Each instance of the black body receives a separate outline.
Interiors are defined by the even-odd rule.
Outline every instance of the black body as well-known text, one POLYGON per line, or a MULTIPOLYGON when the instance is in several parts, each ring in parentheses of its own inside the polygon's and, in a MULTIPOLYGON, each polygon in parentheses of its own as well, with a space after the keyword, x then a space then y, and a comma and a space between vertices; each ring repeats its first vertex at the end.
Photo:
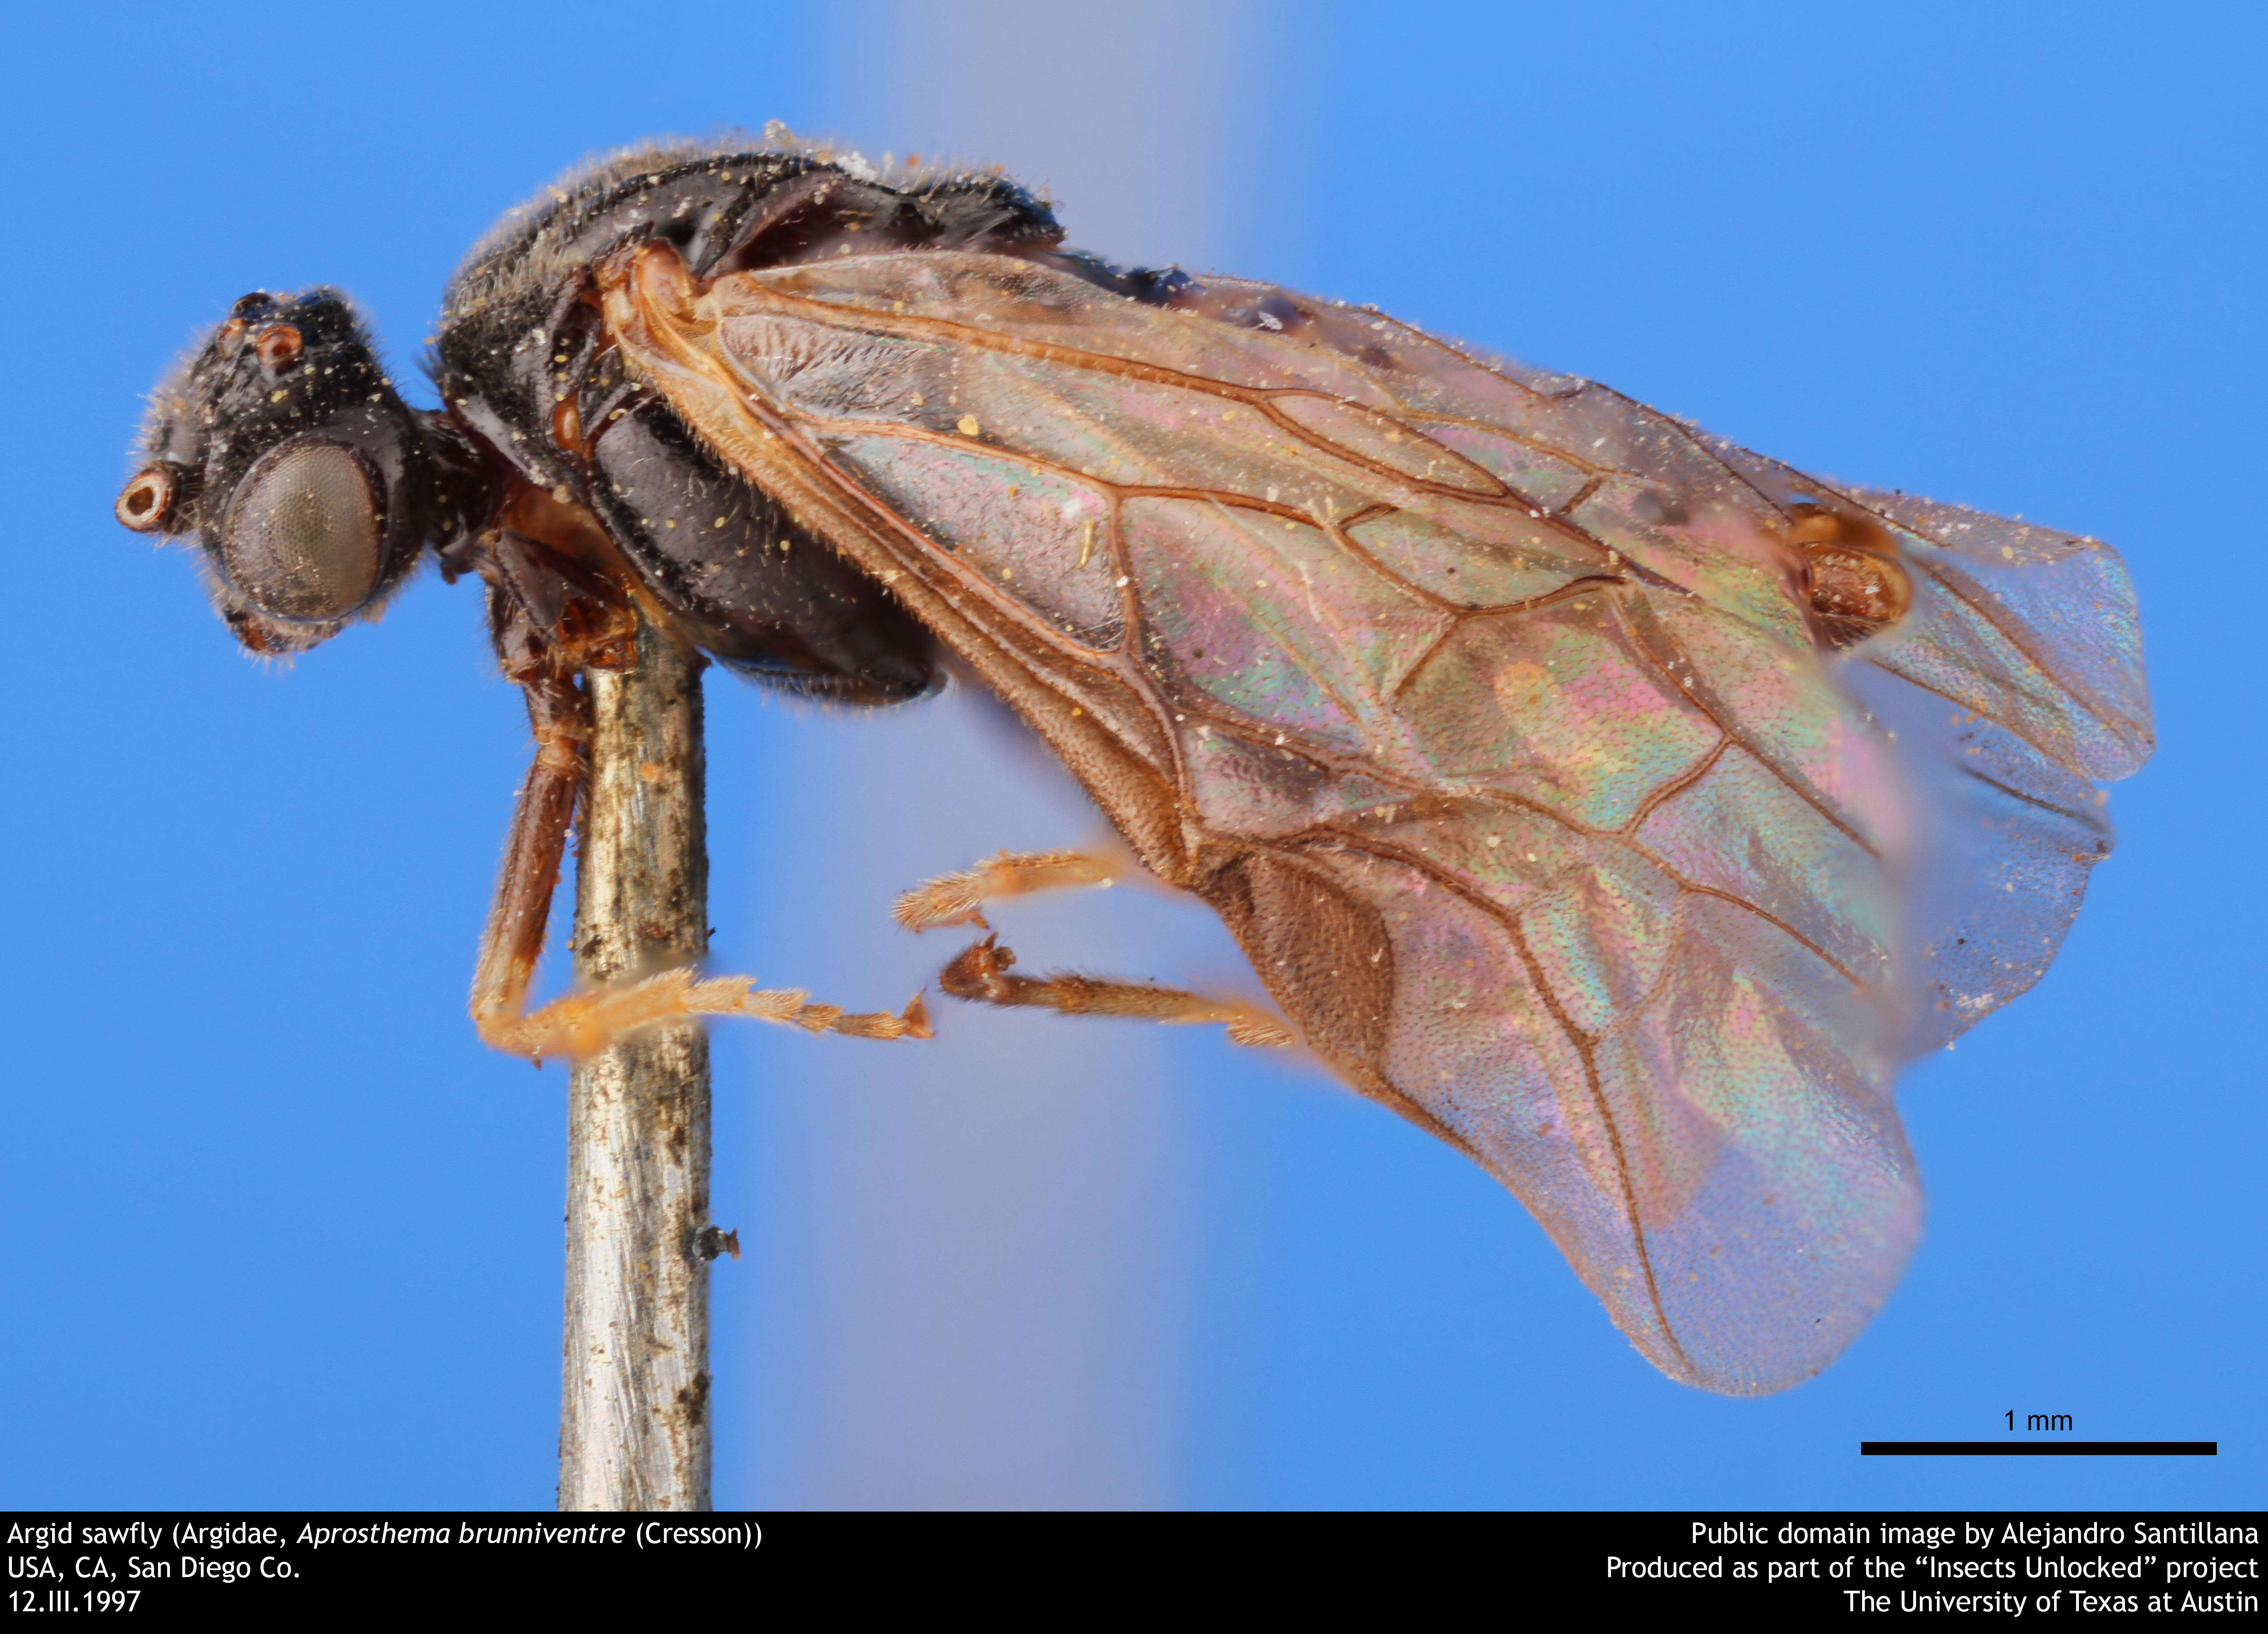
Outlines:
POLYGON ((450 578, 475 570, 489 581, 498 647, 510 663, 508 626, 556 639, 578 597, 600 596, 609 570, 627 570, 702 649, 754 678, 792 690, 872 704, 919 696, 938 675, 934 641, 884 589, 792 522, 771 498, 711 460, 662 399, 624 379, 590 296, 593 265, 622 246, 666 239, 697 277, 882 249, 979 248, 1049 261, 1138 300, 1169 299, 1179 274, 1127 273, 1059 247, 1061 231, 1042 202, 998 176, 941 174, 886 186, 863 163, 794 152, 683 149, 635 152, 606 163, 492 234, 451 283, 429 364, 445 406, 413 411, 393 388, 346 300, 333 291, 250 296, 161 389, 144 441, 145 466, 119 500, 119 518, 137 530, 199 534, 218 607, 245 644, 265 653, 299 651, 374 613, 430 547, 450 578), (604 532, 602 548, 577 534, 585 514, 604 532))

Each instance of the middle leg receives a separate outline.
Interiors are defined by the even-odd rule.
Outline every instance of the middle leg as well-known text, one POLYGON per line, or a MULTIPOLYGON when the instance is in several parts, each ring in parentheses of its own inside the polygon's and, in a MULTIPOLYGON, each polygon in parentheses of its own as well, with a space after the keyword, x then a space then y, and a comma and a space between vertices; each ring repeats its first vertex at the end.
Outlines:
POLYGON ((1128 872, 1129 862, 1097 853, 1064 850, 1037 852, 1002 852, 974 867, 935 878, 900 894, 893 913, 902 927, 913 931, 969 924, 989 929, 981 910, 988 901, 1055 888, 1081 886, 1109 887, 1128 872))

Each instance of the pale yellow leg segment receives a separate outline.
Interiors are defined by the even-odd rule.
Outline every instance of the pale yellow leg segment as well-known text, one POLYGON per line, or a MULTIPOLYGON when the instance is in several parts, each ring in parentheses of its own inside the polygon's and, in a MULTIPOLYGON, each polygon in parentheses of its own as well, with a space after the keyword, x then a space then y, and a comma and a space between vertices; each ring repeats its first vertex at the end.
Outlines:
POLYGON ((1231 1000, 1213 999, 1183 990, 1070 974, 1035 978, 1009 973, 1015 955, 990 937, 960 953, 940 974, 940 986, 953 997, 998 1005, 1044 1007, 1068 1014, 1094 1014, 1151 1019, 1169 1024, 1223 1024, 1232 1041, 1250 1046, 1278 1047, 1292 1044, 1294 1037, 1285 1023, 1255 1007, 1231 1000))
POLYGON ((679 968, 637 982, 561 998, 528 1015, 481 1020, 482 1037, 495 1048, 537 1060, 553 1056, 585 1057, 601 1050, 626 1033, 641 1027, 689 1015, 732 1015, 800 1027, 807 1030, 877 1039, 927 1038, 932 1036, 924 997, 917 995, 901 1013, 852 1013, 835 1005, 809 1004, 807 992, 799 990, 758 990, 746 975, 699 979, 691 971, 679 968))
POLYGON ((970 924, 984 926, 982 908, 990 900, 1073 886, 1108 886, 1125 873, 1126 862, 1073 850, 1012 854, 1005 850, 975 867, 934 879, 900 895, 893 913, 902 926, 913 931, 970 924))

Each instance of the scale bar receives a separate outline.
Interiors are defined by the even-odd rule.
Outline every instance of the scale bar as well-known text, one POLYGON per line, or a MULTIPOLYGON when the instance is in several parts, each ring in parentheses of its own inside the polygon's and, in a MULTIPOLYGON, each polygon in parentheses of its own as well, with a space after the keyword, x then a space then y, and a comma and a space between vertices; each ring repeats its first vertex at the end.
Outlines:
POLYGON ((1948 1456, 2217 1456, 2216 1441, 2161 1441, 1991 1440, 1987 1441, 1861 1441, 1860 1455, 1948 1456))

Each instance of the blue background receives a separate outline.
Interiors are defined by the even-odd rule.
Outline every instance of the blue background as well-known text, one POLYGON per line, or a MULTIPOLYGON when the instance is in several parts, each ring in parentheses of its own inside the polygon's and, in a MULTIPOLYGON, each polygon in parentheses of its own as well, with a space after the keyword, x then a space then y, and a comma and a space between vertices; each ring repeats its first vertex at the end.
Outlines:
MULTIPOLYGON (((1665 1381, 1628 1348, 1519 1207, 1457 1156, 1318 1078, 1194 1035, 1125 1036, 1159 1114, 1123 1282, 1069 1276, 1062 1299, 1164 1313, 1065 1376, 1123 1378, 1141 1414, 1092 1393, 1070 1486, 1006 1475, 956 1486, 955 1458, 929 1451, 917 1489, 836 1447, 897 1384, 821 1361, 834 1221, 888 1207, 871 1174, 839 1189, 806 1110, 828 1041, 744 1031, 719 1037, 717 1215, 759 1246, 716 1284, 719 1503, 1014 1502, 1593 1506, 2258 1505, 2264 1493, 2261 745, 2264 12, 2245 6, 1364 6, 1192 9, 1177 41, 1221 86, 1208 177, 1228 224, 1187 231, 1237 269, 1352 300, 1622 389, 1804 467, 2036 518, 2117 541, 2139 581, 2162 747, 2112 803, 2123 835, 2059 963, 2038 990, 1911 1075, 1901 1099, 1933 1199, 1928 1237, 1887 1312, 1820 1380, 1765 1402, 1719 1401, 1665 1381), (2085 1437, 2218 1438, 2216 1461, 1860 1461, 1860 1438, 1995 1436, 2008 1411, 2070 1413, 2085 1437)), ((0 825, 5 960, 0 1202, 0 1505, 543 1505, 556 1438, 563 1080, 480 1052, 461 1008, 493 863, 526 751, 519 704, 491 672, 474 595, 424 579, 387 616, 283 671, 247 663, 210 615, 188 566, 110 521, 141 393, 244 290, 337 281, 365 303, 406 375, 454 262, 498 213, 585 153, 647 136, 784 121, 877 147, 956 140, 892 113, 890 8, 717 5, 697 27, 638 24, 635 7, 50 7, 14 25, 5 150, 12 162, 4 543, 16 613, 0 825)), ((711 683, 718 961, 874 1005, 860 953, 891 888, 961 857, 910 838, 837 893, 806 851, 847 823, 918 825, 883 728, 777 707, 711 683)), ((953 11, 964 102, 1116 71, 1063 10, 992 4, 953 11)), ((1182 917, 1132 909, 1137 968, 1170 977, 1219 955, 1182 917)), ((954 1015, 946 1048, 1046 1055, 1047 1023, 954 1015)), ((1065 1211, 1117 1160, 1104 1142, 1058 1188, 1065 1211)), ((1013 1413, 966 1432, 970 1460, 1020 1435, 1013 1413)), ((859 1127, 895 1124, 902 1103, 855 1087, 859 1127)), ((1064 140, 1139 156, 1139 124, 1064 140)), ((1032 921, 1079 962, 1075 916, 1032 921)), ((1041 821, 992 844, 1078 840, 1041 821)), ((1014 1321, 967 1342, 1013 1352, 1014 1321)))

